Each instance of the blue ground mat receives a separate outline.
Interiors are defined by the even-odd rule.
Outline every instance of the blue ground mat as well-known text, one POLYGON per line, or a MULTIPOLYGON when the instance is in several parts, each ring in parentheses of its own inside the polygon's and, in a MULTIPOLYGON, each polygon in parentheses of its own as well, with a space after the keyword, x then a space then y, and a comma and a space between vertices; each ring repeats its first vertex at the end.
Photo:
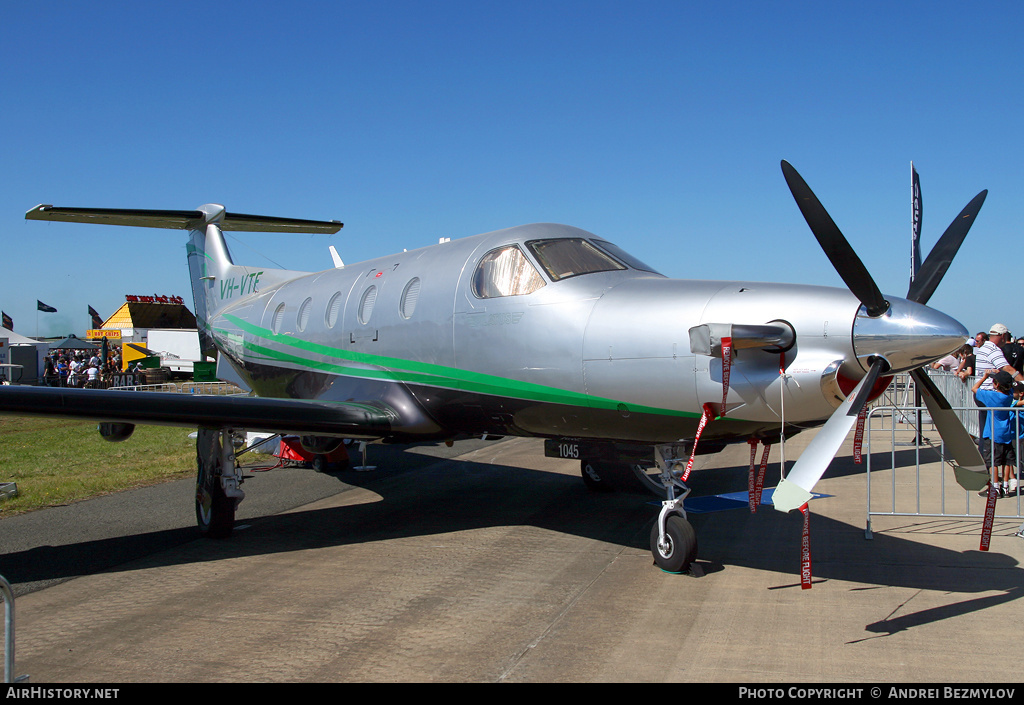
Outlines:
MULTIPOLYGON (((709 496, 689 497, 684 501, 684 508, 687 513, 699 514, 716 512, 737 509, 749 509, 748 492, 744 491, 735 492, 709 496)), ((770 488, 763 488, 760 505, 771 505, 775 487, 770 488)), ((813 493, 813 499, 831 496, 825 494, 813 493)))

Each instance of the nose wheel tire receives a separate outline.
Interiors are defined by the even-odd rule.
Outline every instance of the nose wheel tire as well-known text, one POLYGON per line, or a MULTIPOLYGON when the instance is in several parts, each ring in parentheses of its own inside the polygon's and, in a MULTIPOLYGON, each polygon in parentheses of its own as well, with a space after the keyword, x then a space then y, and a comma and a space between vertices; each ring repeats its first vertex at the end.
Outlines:
POLYGON ((687 571, 697 555, 697 541, 695 532, 691 524, 679 514, 671 514, 666 519, 665 536, 662 542, 657 520, 652 528, 650 543, 651 549, 655 562, 663 571, 671 573, 682 573, 687 571))

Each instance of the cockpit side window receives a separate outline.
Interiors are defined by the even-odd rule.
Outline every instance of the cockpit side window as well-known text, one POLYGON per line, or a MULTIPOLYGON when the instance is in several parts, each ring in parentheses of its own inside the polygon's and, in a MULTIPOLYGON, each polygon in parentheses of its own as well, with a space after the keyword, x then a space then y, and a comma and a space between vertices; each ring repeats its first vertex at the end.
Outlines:
POLYGON ((474 273, 472 284, 474 294, 480 298, 489 298, 522 295, 529 294, 546 285, 544 280, 522 251, 516 245, 508 245, 488 252, 481 260, 474 273))
POLYGON ((560 238, 548 240, 533 240, 526 243, 539 262, 553 281, 588 273, 627 269, 624 265, 582 238, 560 238))

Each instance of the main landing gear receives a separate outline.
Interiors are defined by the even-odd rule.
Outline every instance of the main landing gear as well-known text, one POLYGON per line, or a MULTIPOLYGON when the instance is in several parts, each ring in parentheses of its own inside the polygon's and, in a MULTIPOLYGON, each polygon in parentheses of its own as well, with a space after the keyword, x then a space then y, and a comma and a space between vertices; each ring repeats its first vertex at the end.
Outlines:
POLYGON ((242 477, 237 463, 230 429, 209 429, 199 428, 197 438, 197 471, 195 508, 198 527, 203 535, 210 538, 226 538, 232 533, 236 508, 245 495, 240 488, 242 477))

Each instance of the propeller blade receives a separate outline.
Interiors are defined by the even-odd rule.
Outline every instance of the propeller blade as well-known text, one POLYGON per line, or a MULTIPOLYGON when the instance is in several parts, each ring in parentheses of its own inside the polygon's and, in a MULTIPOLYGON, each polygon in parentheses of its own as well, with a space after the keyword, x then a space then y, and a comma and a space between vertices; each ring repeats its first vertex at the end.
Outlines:
POLYGON ((977 491, 985 487, 990 479, 983 459, 974 440, 966 430, 945 398, 923 369, 918 368, 911 372, 931 417, 949 453, 956 462, 955 474, 957 482, 967 491, 977 491))
POLYGON ((800 508, 812 498, 812 490, 822 476, 849 433, 861 409, 867 402, 867 397, 881 373, 888 365, 883 358, 876 358, 866 375, 847 398, 832 415, 803 452, 787 477, 781 480, 774 492, 772 502, 776 510, 786 512, 800 508))
POLYGON ((965 207, 945 231, 931 251, 911 284, 907 297, 911 301, 922 304, 926 304, 942 279, 976 218, 987 195, 987 190, 983 190, 965 207))
POLYGON ((826 255, 849 289, 864 305, 869 316, 876 317, 884 313, 890 307, 864 265, 818 199, 803 179, 789 163, 783 160, 781 164, 784 176, 801 212, 826 255))

